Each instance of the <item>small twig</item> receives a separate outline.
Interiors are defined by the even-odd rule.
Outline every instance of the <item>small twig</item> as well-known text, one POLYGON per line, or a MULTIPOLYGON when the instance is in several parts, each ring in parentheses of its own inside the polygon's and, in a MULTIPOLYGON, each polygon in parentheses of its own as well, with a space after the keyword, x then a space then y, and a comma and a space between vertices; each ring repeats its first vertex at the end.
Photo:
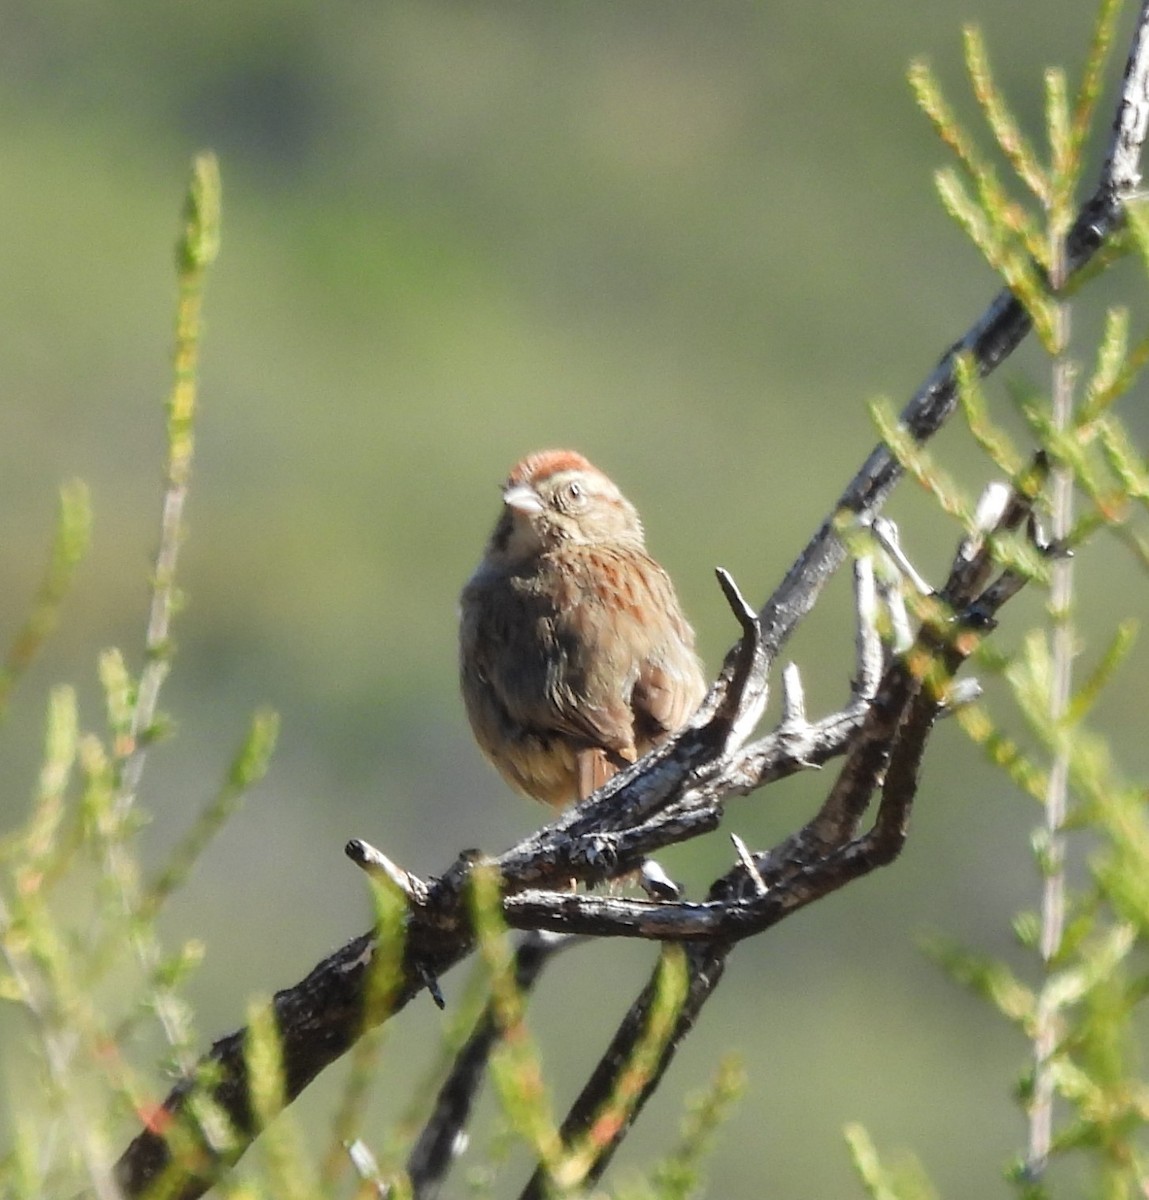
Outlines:
POLYGON ((426 905, 429 894, 429 887, 422 879, 396 864, 375 847, 363 839, 354 838, 345 845, 345 854, 371 877, 398 891, 411 905, 422 907, 426 905))
POLYGON ((743 632, 740 640, 727 656, 718 683, 729 682, 721 697, 713 722, 716 728, 727 727, 723 748, 727 753, 737 748, 753 731, 767 703, 769 662, 764 650, 762 628, 758 615, 745 599, 730 574, 722 568, 717 568, 715 573, 724 595, 743 632))
POLYGON ((782 714, 778 729, 789 734, 810 728, 806 713, 804 690, 799 669, 795 663, 790 663, 783 669, 782 680, 782 714))
POLYGON ((892 563, 919 595, 926 596, 932 595, 934 590, 917 571, 902 548, 896 524, 887 518, 878 515, 871 523, 870 529, 873 536, 892 563))
POLYGON ((854 698, 868 700, 875 694, 883 669, 883 647, 877 623, 877 602, 873 562, 868 556, 854 559, 854 595, 856 616, 854 698))
POLYGON ((415 971, 419 981, 426 989, 436 1007, 441 1011, 446 1009, 446 1000, 441 989, 438 978, 424 962, 417 960, 414 966, 415 971))
POLYGON ((732 832, 730 836, 739 860, 753 883, 758 894, 763 896, 768 889, 747 846, 740 836, 732 832))
POLYGON ((637 881, 645 893, 652 899, 675 899, 681 895, 681 888, 667 873, 663 867, 654 858, 646 858, 640 868, 637 881))

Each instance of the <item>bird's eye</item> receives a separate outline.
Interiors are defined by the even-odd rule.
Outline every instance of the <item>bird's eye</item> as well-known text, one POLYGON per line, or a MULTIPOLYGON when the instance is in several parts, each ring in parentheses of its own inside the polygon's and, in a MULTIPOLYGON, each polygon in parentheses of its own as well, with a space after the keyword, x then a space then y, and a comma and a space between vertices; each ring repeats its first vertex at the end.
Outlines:
POLYGON ((565 486, 565 499, 569 507, 577 507, 585 501, 585 493, 583 485, 576 480, 572 480, 565 486))

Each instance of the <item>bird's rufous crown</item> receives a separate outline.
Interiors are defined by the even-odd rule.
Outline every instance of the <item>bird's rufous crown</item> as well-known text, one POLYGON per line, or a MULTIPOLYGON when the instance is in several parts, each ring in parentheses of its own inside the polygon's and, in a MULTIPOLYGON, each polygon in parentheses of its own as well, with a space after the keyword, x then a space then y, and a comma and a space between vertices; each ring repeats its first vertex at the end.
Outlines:
POLYGON ((521 460, 512 470, 506 485, 510 487, 533 483, 561 472, 574 471, 598 471, 585 457, 573 450, 547 450, 534 453, 521 460))

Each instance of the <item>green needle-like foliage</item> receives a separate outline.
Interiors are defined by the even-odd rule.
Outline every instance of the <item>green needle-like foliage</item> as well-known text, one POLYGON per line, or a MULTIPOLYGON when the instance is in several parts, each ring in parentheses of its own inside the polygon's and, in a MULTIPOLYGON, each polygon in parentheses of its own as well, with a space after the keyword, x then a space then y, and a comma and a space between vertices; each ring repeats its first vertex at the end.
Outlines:
MULTIPOLYGON (((939 935, 928 939, 927 950, 950 975, 1033 1041, 1032 1061, 1022 1069, 1017 1095, 1027 1120, 1028 1144, 1006 1171, 1019 1196, 1034 1200, 1061 1194, 1062 1178, 1089 1176, 1089 1195, 1140 1197, 1149 1185, 1145 1152, 1149 1090, 1141 1075, 1138 1040, 1147 988, 1144 970, 1149 892, 1149 824, 1144 791, 1122 779, 1106 740, 1087 724, 1133 648, 1138 623, 1131 616, 1118 622, 1081 681, 1073 682, 1074 659, 1085 650, 1073 584, 1075 561, 1063 557, 1026 573, 1033 586, 1051 589, 1047 627, 1029 630, 1004 670, 1013 710, 999 719, 982 703, 958 711, 957 721, 1014 788, 1041 804, 1044 816, 1030 838, 1042 899, 1038 910, 1017 915, 1013 929, 1034 960, 1028 979, 1004 962, 939 935), (1067 865, 1074 859, 1089 863, 1089 885, 1074 893, 1066 883, 1067 865), (1010 734, 1007 724, 1021 720, 1024 734, 1010 734)), ((910 77, 919 102, 958 163, 937 177, 944 205, 1028 313, 1051 362, 1051 393, 1015 381, 1009 390, 1033 440, 1026 448, 993 417, 993 401, 968 363, 959 365, 961 411, 976 443, 1001 475, 1016 480, 1035 449, 1043 450, 1053 464, 1049 516, 1062 541, 1081 550, 1100 532, 1109 532, 1145 566, 1146 460, 1121 422, 1117 408, 1139 379, 1148 353, 1145 334, 1131 338, 1134 316, 1126 306, 1109 308, 1087 377, 1070 357, 1072 284, 1065 274, 1066 248, 1089 136, 1119 5, 1105 0, 1076 93, 1060 69, 1045 72, 1046 161, 1023 133, 993 77, 985 44, 977 29, 965 31, 966 62, 972 89, 993 139, 1017 181, 1037 204, 1022 210, 959 122, 928 67, 916 63, 910 77)), ((951 480, 906 435, 886 407, 873 407, 878 428, 905 468, 945 511, 965 521, 970 507, 951 480)), ((888 1200, 913 1194, 882 1163, 865 1132, 853 1127, 847 1135, 856 1168, 868 1195, 888 1200)), ((1132 206, 1127 240, 1149 268, 1145 214, 1132 206)), ((1142 598, 1130 597, 1133 613, 1144 607, 1142 598)))

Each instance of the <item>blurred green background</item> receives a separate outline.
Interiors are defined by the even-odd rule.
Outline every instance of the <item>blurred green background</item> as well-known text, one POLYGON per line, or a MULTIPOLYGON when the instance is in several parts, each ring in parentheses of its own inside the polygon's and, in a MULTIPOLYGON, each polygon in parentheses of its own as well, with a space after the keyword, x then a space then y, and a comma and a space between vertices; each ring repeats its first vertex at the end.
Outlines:
MULTIPOLYGON (((465 846, 497 851, 541 821, 542 812, 508 794, 471 745, 455 686, 455 600, 496 514, 499 482, 520 454, 549 445, 576 446, 615 477, 645 516, 651 548, 673 574, 713 669, 736 631, 711 575, 720 563, 760 602, 778 581, 873 441, 864 401, 884 393, 899 405, 994 292, 993 277, 932 198, 931 170, 946 160, 903 81, 911 57, 928 54, 962 108, 960 22, 982 23, 1001 80, 1036 137, 1044 66, 1081 63, 1093 6, 1039 3, 706 4, 243 0, 0 3, 0 324, 0 631, 15 631, 41 570, 59 481, 86 479, 96 508, 94 543, 51 649, 31 675, 5 730, 4 828, 19 820, 34 786, 46 690, 60 680, 80 685, 88 728, 100 724, 94 656, 118 644, 138 667, 156 526, 174 289, 171 254, 189 161, 204 146, 219 153, 225 189, 223 255, 209 282, 196 468, 181 579, 189 601, 175 628, 180 654, 163 700, 179 735, 153 753, 144 782, 153 862, 215 789, 254 705, 277 708, 284 719, 274 768, 171 906, 166 933, 205 938, 209 956, 195 986, 204 1043, 240 1023, 247 996, 288 984, 370 920, 364 885, 341 852, 348 836, 365 836, 415 872, 437 873, 465 846)), ((900 863, 744 946, 618 1163, 623 1172, 670 1145, 684 1093, 703 1084, 722 1049, 744 1054, 751 1085, 713 1160, 711 1195, 858 1195, 839 1131, 862 1120, 882 1146, 911 1146, 949 1195, 1004 1195, 999 1170, 1023 1137, 1009 1094, 1027 1047, 938 973, 914 946, 922 931, 939 930, 1011 956, 1010 915, 1037 900, 1026 832, 1037 815, 947 726, 935 737, 910 843, 900 863)), ((651 947, 622 943, 578 950, 554 966, 533 1007, 562 1109, 651 966, 651 947)), ((792 646, 816 712, 843 701, 852 667, 848 590, 841 580, 792 646)), ((831 776, 823 772, 733 804, 726 827, 763 846, 809 815, 831 776)), ((1110 546, 1081 555, 1089 630, 1145 608, 1142 580, 1110 546)), ((380 1122, 416 1076, 442 1019, 426 1001, 396 1021, 380 1122)), ((1131 769, 1145 770, 1143 654, 1100 709, 1131 769)), ((944 571, 956 530, 910 492, 893 505, 916 563, 935 579, 944 571)), ((722 832, 665 860, 697 893, 732 857, 722 832)), ((956 430, 937 443, 947 465, 974 488, 987 473, 956 430)), ((1079 329, 1133 284, 1130 270, 1083 301, 1079 329)), ((1009 609, 1005 647, 1042 609, 1035 595, 1009 609)), ((1029 350, 1005 370, 1043 385, 1048 368, 1029 350)), ((303 1120, 323 1123, 327 1080, 301 1103, 303 1120)))

